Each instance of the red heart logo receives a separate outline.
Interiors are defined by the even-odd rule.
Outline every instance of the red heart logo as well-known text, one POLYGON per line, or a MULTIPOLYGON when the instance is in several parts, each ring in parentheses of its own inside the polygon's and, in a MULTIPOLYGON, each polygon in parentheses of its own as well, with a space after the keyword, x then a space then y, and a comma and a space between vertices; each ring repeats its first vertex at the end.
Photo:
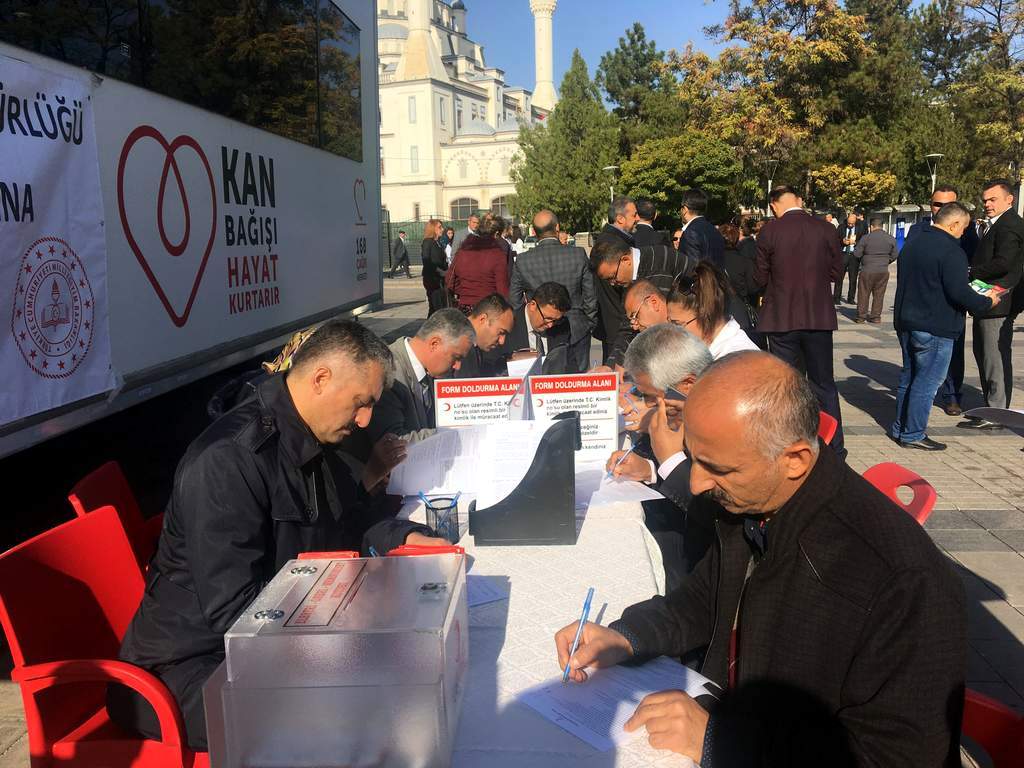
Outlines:
POLYGON ((164 307, 175 326, 183 327, 187 322, 212 249, 216 233, 217 203, 213 174, 206 156, 198 143, 191 136, 181 135, 169 143, 159 130, 151 126, 143 125, 136 128, 126 139, 120 155, 117 176, 117 189, 119 212, 123 230, 127 241, 164 307), (191 216, 186 188, 175 155, 183 147, 190 149, 198 156, 209 180, 212 211, 209 237, 201 260, 199 264, 183 311, 179 314, 171 302, 131 229, 125 205, 124 178, 127 161, 134 146, 143 138, 153 139, 163 148, 165 155, 159 186, 156 222, 160 240, 168 255, 172 257, 180 257, 187 249, 191 233, 191 216), (164 200, 169 175, 173 172, 183 208, 183 232, 179 242, 173 243, 168 237, 164 222, 164 200))
POLYGON ((357 178, 354 183, 353 188, 353 193, 355 205, 359 223, 361 223, 365 221, 360 202, 365 203, 367 196, 365 181, 361 178, 357 178))

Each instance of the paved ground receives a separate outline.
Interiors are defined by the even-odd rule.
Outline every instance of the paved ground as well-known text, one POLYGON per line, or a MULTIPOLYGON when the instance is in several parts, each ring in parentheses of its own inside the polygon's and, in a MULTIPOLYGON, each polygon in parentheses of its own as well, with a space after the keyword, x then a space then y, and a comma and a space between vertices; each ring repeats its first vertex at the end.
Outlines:
MULTIPOLYGON (((957 418, 947 417, 939 408, 933 410, 928 434, 949 445, 948 451, 932 454, 901 449, 885 437, 884 429, 892 418, 901 357, 888 309, 895 289, 895 279, 890 280, 882 325, 854 325, 852 307, 841 307, 840 327, 835 337, 835 361, 850 463, 858 472, 883 461, 895 461, 921 474, 937 489, 939 499, 926 527, 935 542, 948 554, 962 578, 968 598, 970 650, 967 684, 1024 712, 1024 452, 1024 438, 1013 433, 977 434, 955 428, 957 418)), ((390 337, 413 330, 426 312, 419 278, 385 280, 385 304, 362 319, 381 335, 390 337)), ((14 684, 0 680, 0 768, 29 764, 20 696, 14 684)), ((1017 407, 1024 407, 1024 327, 1018 323, 1014 358, 1017 407)), ((977 370, 970 352, 969 334, 966 406, 981 405, 977 370)))

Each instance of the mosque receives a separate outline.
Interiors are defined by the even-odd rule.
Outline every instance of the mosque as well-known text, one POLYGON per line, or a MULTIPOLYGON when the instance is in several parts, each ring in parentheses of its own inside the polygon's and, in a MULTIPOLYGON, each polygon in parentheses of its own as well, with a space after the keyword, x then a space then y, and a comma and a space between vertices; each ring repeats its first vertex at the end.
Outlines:
POLYGON ((514 187, 510 178, 510 165, 518 149, 517 140, 520 125, 542 122, 558 102, 553 80, 552 45, 552 18, 558 0, 529 0, 534 19, 536 83, 534 90, 506 85, 503 70, 486 65, 483 48, 467 34, 467 8, 462 0, 378 0, 378 59, 382 204, 388 211, 392 221, 422 221, 434 215, 446 220, 465 220, 471 212, 490 209, 507 218, 514 187))

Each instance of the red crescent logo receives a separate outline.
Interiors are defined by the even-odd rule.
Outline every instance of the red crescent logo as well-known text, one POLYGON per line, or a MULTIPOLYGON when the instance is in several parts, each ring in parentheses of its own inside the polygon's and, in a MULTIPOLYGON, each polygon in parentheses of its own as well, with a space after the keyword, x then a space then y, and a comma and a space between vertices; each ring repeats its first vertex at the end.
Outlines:
POLYGON ((543 398, 536 398, 536 407, 543 407, 544 402, 543 398))
POLYGON ((181 135, 169 143, 158 129, 143 124, 131 132, 125 141, 120 156, 117 173, 117 191, 119 212, 123 231, 128 243, 174 325, 182 328, 187 322, 213 246, 217 227, 217 201, 213 174, 206 156, 198 143, 191 136, 181 135), (187 192, 175 156, 179 149, 186 147, 196 153, 201 161, 209 179, 212 211, 211 228, 202 259, 197 269, 189 295, 183 311, 179 314, 171 303, 131 230, 125 207, 124 173, 129 155, 136 143, 144 138, 153 139, 164 149, 165 155, 160 181, 157 202, 157 226, 161 242, 169 257, 180 257, 188 246, 191 233, 191 219, 187 192), (169 174, 173 172, 182 203, 184 216, 184 230, 180 242, 172 243, 167 236, 163 218, 164 199, 169 174))
POLYGON ((444 402, 444 411, 447 412, 452 410, 452 408, 451 404, 446 402, 445 404, 444 402))

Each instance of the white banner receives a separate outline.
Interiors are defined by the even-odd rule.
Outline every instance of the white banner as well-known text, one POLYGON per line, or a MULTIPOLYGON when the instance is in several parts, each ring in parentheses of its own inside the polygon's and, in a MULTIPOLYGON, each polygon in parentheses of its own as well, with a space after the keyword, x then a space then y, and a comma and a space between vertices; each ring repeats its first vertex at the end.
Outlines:
POLYGON ((0 425, 111 389, 115 385, 110 360, 105 244, 91 85, 86 75, 81 81, 63 77, 0 54, 0 306, 10 321, 0 334, 0 362, 6 380, 0 394, 0 425))

